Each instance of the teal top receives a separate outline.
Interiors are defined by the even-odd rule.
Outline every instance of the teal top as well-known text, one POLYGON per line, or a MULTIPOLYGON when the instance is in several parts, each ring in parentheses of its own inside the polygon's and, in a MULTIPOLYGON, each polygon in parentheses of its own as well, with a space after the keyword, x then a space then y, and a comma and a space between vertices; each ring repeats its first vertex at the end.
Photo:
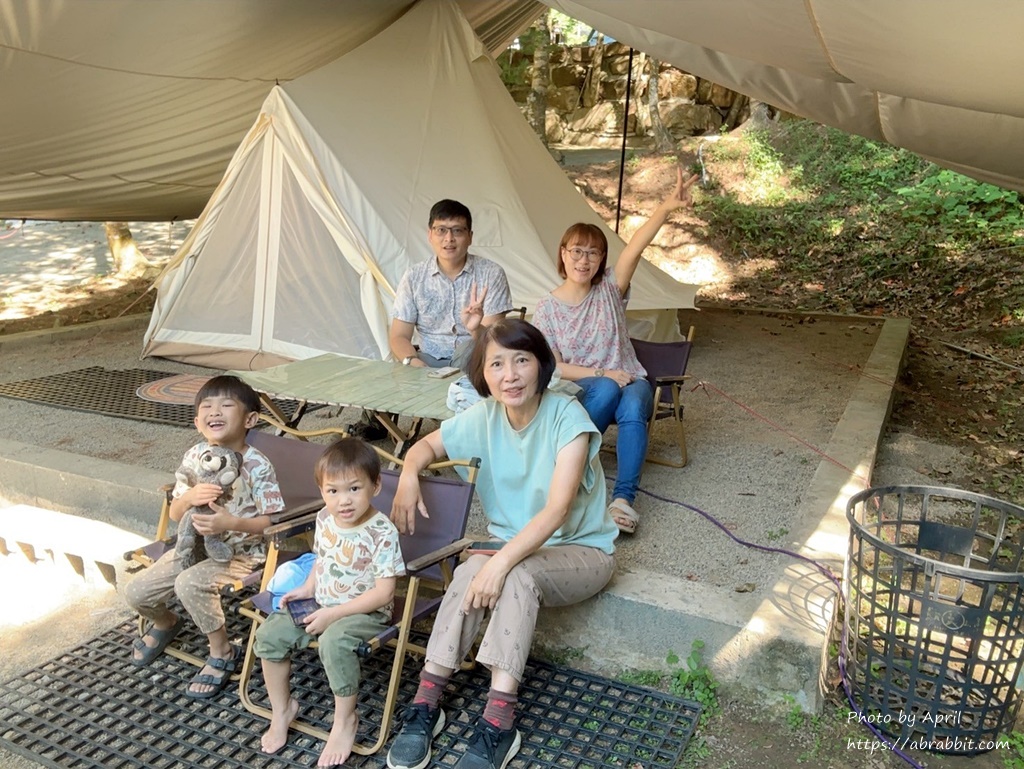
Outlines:
POLYGON ((504 541, 512 540, 546 504, 557 453, 579 435, 589 433, 589 446, 584 474, 565 523, 551 535, 545 546, 578 545, 593 547, 612 554, 618 529, 607 512, 605 479, 599 456, 601 437, 582 405, 574 398, 548 390, 542 397, 537 414, 525 428, 516 432, 509 423, 502 405, 489 397, 441 424, 441 435, 446 454, 454 458, 481 457, 482 461, 477 481, 477 492, 489 522, 488 533, 504 541))

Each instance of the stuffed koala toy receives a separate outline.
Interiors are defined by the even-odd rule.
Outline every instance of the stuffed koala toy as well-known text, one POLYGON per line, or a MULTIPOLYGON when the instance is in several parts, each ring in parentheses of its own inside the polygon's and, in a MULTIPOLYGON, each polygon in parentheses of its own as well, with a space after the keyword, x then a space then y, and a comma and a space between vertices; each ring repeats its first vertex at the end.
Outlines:
MULTIPOLYGON (((218 446, 209 446, 191 462, 183 463, 175 473, 177 479, 191 488, 200 483, 210 483, 222 486, 223 493, 215 502, 222 505, 231 499, 233 483, 241 473, 243 458, 238 452, 218 446)), ((186 569, 207 557, 218 562, 229 562, 234 554, 231 546, 223 540, 223 535, 198 535, 192 521, 193 514, 208 514, 213 512, 208 505, 188 508, 179 523, 176 550, 186 569)))

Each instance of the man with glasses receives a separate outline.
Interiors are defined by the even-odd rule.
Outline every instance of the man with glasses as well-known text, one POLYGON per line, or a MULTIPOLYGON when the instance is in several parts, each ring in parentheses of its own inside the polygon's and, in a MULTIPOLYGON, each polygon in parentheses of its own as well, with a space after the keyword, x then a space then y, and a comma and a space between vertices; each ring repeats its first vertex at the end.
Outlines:
POLYGON ((505 271, 494 261, 468 253, 472 238, 472 217, 468 208, 457 201, 446 199, 436 203, 430 211, 427 236, 436 258, 414 265, 407 270, 398 287, 393 307, 389 343, 392 354, 405 365, 437 367, 453 365, 459 367, 468 354, 472 330, 480 325, 487 326, 501 318, 513 308, 505 271), (420 349, 413 347, 413 331, 419 331, 420 349))

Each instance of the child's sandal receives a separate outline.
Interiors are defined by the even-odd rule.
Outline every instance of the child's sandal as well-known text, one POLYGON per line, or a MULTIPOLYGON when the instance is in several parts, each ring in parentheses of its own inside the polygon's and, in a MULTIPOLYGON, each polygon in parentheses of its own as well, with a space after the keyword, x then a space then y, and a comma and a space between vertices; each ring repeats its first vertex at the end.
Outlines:
POLYGON ((142 636, 133 641, 132 648, 140 653, 139 657, 132 655, 131 660, 134 665, 141 667, 151 664, 157 657, 161 655, 182 629, 184 625, 183 617, 177 617, 173 626, 165 630, 160 630, 151 625, 147 629, 142 636), (150 637, 156 642, 152 647, 145 643, 146 636, 150 637))
POLYGON ((212 656, 208 657, 204 665, 219 671, 219 675, 197 673, 190 681, 185 692, 186 696, 195 699, 206 699, 213 698, 226 688, 233 673, 235 672, 240 655, 240 651, 237 647, 231 646, 232 656, 226 659, 212 656), (192 686, 203 685, 215 687, 208 691, 194 691, 192 686))

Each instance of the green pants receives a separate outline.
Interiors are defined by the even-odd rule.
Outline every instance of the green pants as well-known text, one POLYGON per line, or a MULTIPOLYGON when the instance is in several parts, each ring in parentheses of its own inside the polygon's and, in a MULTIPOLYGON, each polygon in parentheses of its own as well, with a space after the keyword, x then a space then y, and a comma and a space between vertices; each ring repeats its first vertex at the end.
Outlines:
POLYGON ((295 650, 308 648, 312 642, 318 641, 318 653, 333 693, 338 697, 348 697, 357 693, 360 677, 360 665, 356 650, 361 642, 370 640, 390 625, 382 613, 349 615, 334 622, 319 636, 312 635, 295 625, 287 612, 275 612, 269 616, 257 630, 254 651, 259 658, 277 662, 289 660, 295 650))

